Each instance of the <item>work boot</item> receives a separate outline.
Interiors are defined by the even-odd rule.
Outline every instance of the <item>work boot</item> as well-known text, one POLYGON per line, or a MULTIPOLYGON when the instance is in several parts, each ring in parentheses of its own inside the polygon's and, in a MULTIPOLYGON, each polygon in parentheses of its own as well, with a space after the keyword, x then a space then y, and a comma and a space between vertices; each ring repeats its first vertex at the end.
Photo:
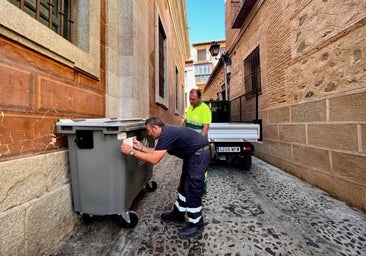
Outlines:
POLYGON ((181 230, 179 235, 181 239, 188 239, 195 236, 200 233, 200 232, 204 230, 204 223, 202 217, 201 219, 198 223, 194 224, 192 223, 188 223, 186 227, 185 227, 181 230))
POLYGON ((168 213, 162 213, 161 216, 161 220, 168 223, 179 223, 177 224, 185 223, 185 218, 184 213, 182 213, 172 210, 174 211, 172 211, 168 213))

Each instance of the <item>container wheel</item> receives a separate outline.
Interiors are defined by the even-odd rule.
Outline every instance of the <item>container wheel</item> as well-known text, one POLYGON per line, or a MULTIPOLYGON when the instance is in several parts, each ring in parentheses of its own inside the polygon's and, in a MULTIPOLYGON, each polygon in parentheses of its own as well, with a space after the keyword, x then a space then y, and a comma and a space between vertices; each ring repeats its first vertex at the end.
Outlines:
POLYGON ((139 217, 138 216, 136 212, 130 211, 118 216, 117 224, 122 227, 125 228, 133 228, 137 225, 139 217))
POLYGON ((252 157, 250 156, 245 156, 240 158, 239 163, 241 169, 247 171, 251 168, 252 164, 252 157))
POLYGON ((83 214, 82 213, 81 218, 82 223, 87 224, 92 222, 93 220, 93 215, 87 214, 83 214))
POLYGON ((157 188, 157 183, 154 181, 150 180, 146 185, 146 187, 147 191, 152 192, 156 190, 157 188))

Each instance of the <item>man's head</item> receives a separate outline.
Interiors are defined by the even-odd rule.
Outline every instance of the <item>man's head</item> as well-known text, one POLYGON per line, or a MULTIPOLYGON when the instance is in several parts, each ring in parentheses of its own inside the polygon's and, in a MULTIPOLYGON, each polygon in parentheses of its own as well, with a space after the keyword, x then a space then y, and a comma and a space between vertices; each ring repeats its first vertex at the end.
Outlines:
POLYGON ((163 128, 165 124, 160 118, 156 117, 152 117, 148 119, 147 119, 145 123, 147 131, 148 131, 149 136, 153 138, 153 139, 157 139, 160 135, 162 130, 162 126, 163 128))
POLYGON ((195 107, 200 103, 201 99, 201 91, 198 89, 192 89, 189 94, 189 98, 190 104, 194 107, 195 107))

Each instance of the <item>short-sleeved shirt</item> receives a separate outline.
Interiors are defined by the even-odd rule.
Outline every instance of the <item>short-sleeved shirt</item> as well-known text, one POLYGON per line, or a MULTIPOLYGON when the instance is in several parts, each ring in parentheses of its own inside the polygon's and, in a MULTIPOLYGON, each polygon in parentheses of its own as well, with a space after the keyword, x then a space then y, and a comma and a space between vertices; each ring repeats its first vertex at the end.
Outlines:
POLYGON ((212 121, 212 114, 210 109, 208 105, 201 101, 197 106, 193 108, 192 104, 188 107, 186 117, 186 126, 199 132, 201 132, 204 124, 210 124, 212 121))
POLYGON ((191 157, 196 151, 208 145, 208 141, 206 137, 205 137, 193 130, 186 127, 170 125, 166 125, 162 127, 162 131, 159 137, 156 145, 155 150, 167 150, 168 153, 182 159, 187 159, 191 157))

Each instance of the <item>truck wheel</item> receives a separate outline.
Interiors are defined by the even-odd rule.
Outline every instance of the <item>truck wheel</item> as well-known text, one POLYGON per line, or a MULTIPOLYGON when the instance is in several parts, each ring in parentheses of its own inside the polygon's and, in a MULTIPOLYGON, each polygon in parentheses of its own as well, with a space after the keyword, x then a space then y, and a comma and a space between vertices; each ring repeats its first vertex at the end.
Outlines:
POLYGON ((251 168, 252 164, 252 157, 250 156, 245 156, 240 158, 239 163, 241 169, 247 171, 251 168))

